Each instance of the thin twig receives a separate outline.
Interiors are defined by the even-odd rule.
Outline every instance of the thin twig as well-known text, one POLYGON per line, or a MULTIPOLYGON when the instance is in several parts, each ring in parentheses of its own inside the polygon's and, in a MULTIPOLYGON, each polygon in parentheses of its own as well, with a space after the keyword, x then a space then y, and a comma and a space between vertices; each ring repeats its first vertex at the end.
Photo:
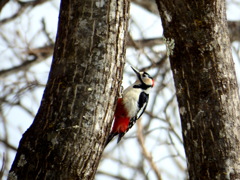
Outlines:
POLYGON ((145 144, 142 131, 142 125, 140 120, 138 120, 137 123, 137 135, 138 141, 142 150, 142 152, 145 158, 146 158, 154 172, 158 180, 162 180, 161 175, 151 155, 148 151, 145 145, 145 144))
POLYGON ((5 155, 3 152, 2 165, 0 172, 0 178, 1 180, 4 174, 5 165, 6 159, 5 160, 5 155))

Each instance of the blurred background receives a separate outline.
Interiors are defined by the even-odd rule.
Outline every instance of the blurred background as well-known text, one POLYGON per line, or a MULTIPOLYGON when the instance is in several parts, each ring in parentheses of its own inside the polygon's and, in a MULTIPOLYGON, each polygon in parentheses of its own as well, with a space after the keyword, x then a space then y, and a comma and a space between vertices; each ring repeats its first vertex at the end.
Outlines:
MULTIPOLYGON (((122 87, 125 88, 137 79, 130 67, 131 65, 142 71, 146 71, 155 79, 155 85, 151 92, 148 106, 146 112, 134 127, 126 134, 121 142, 117 145, 116 140, 112 141, 105 150, 96 175, 96 180, 113 180, 118 179, 125 180, 155 180, 159 179, 168 180, 182 180, 187 179, 186 166, 186 160, 183 145, 178 107, 172 75, 166 49, 166 40, 163 36, 163 31, 156 5, 154 0, 131 0, 131 15, 129 23, 129 32, 127 46, 126 62, 122 87)), ((22 135, 32 122, 38 109, 49 73, 52 57, 57 28, 60 0, 1 0, 0 3, 0 166, 4 174, 3 179, 6 179, 7 175, 15 156, 19 141, 22 135)), ((239 81, 240 43, 240 0, 226 0, 227 8, 227 14, 232 45, 232 49, 237 75, 239 81)))

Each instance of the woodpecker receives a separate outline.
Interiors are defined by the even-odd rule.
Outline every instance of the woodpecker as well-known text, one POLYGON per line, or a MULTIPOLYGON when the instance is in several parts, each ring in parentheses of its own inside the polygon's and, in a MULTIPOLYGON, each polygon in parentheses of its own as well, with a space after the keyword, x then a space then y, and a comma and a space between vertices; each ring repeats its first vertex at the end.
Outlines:
POLYGON ((134 84, 131 85, 123 91, 123 93, 122 98, 118 98, 116 109, 114 115, 114 122, 110 135, 109 135, 107 140, 105 146, 112 140, 114 136, 118 135, 118 138, 117 143, 119 143, 121 139, 125 134, 135 123, 142 115, 146 109, 149 97, 149 91, 154 85, 154 81, 152 77, 146 72, 140 72, 136 69, 132 67, 131 67, 136 74, 137 75, 137 79, 134 84))

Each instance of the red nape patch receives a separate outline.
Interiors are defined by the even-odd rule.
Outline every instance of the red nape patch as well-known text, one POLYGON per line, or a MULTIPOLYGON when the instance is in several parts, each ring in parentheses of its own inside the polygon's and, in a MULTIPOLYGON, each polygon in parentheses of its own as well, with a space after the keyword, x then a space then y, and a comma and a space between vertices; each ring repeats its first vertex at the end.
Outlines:
POLYGON ((152 87, 154 87, 155 83, 153 79, 152 80, 152 87))
POLYGON ((121 133, 126 131, 128 127, 130 119, 131 118, 127 117, 127 113, 123 105, 123 99, 121 98, 119 98, 117 104, 117 105, 114 116, 115 118, 114 124, 113 125, 112 132, 116 132, 121 133))

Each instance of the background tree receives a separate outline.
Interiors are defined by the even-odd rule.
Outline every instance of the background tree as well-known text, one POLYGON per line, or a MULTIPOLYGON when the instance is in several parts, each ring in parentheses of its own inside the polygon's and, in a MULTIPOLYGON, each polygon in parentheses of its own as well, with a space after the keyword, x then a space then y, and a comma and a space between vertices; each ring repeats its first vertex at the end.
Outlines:
MULTIPOLYGON (((127 62, 124 73, 123 86, 125 87, 136 79, 128 65, 132 65, 139 69, 148 71, 155 79, 155 86, 150 96, 150 100, 149 105, 145 114, 139 122, 124 138, 122 142, 118 145, 113 141, 105 150, 95 179, 160 179, 184 179, 186 176, 186 165, 184 151, 182 142, 179 114, 175 96, 175 89, 166 52, 165 41, 162 35, 162 29, 158 9, 154 0, 132 0, 130 12, 129 34, 127 45, 127 54, 126 58, 127 62)), ((1 31, 0 32, 0 51, 1 57, 0 76, 1 88, 0 93, 1 110, 0 117, 0 167, 3 153, 5 154, 6 163, 5 170, 5 176, 9 169, 15 155, 19 140, 22 134, 30 125, 37 111, 47 79, 50 67, 58 19, 59 4, 59 0, 53 0, 47 1, 37 0, 35 1, 2 1, 0 4, 1 9, 0 20, 1 31)), ((239 40, 238 21, 240 16, 239 11, 239 2, 235 0, 227 1, 227 7, 228 17, 231 22, 228 22, 230 30, 233 53, 235 60, 235 66, 239 68, 239 40)))
POLYGON ((205 1, 199 1, 195 2, 191 1, 163 1, 157 1, 160 14, 163 20, 164 34, 168 40, 167 42, 171 52, 170 62, 174 77, 181 118, 185 150, 188 161, 188 170, 190 179, 240 179, 240 153, 240 135, 239 130, 240 126, 239 111, 240 107, 239 92, 231 51, 227 27, 225 2, 216 0, 211 2, 205 1))

